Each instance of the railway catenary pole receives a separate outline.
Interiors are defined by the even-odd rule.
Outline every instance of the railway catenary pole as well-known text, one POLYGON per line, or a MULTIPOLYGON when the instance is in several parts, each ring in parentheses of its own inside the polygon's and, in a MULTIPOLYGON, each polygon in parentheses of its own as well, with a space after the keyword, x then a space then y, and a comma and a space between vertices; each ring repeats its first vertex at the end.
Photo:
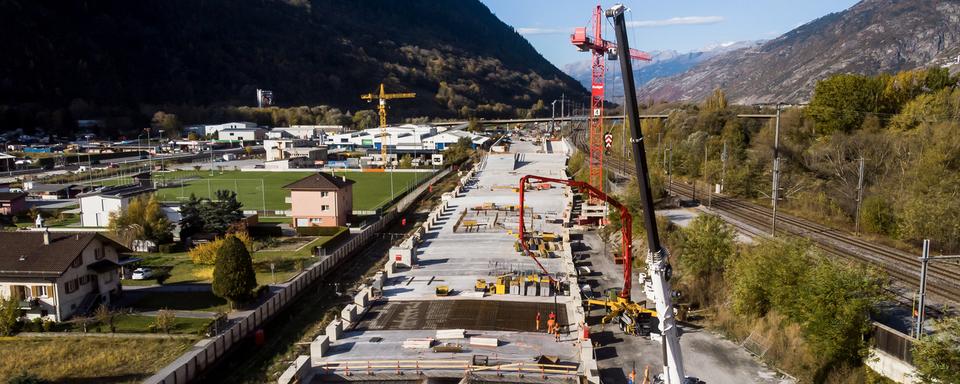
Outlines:
POLYGON ((923 324, 925 320, 925 307, 926 285, 928 270, 928 265, 930 261, 960 260, 960 255, 938 256, 930 257, 930 240, 926 238, 923 242, 922 253, 920 260, 921 264, 920 285, 919 290, 916 321, 915 338, 919 339, 923 334, 923 324))
POLYGON ((864 158, 860 156, 859 161, 859 173, 857 190, 856 201, 855 229, 855 233, 860 236, 860 215, 863 195, 864 173, 864 158))
MULTIPOLYGON (((644 224, 647 236, 648 254, 648 266, 653 282, 657 312, 660 316, 660 324, 662 347, 663 376, 668 384, 679 384, 690 381, 699 382, 686 377, 684 369, 674 314, 669 280, 672 273, 667 252, 660 243, 650 186, 647 163, 640 124, 636 91, 631 60, 625 55, 620 60, 621 74, 623 81, 625 111, 626 121, 631 131, 631 143, 634 155, 633 161, 635 166, 643 212, 644 224)), ((626 52, 630 50, 624 14, 626 8, 620 3, 606 11, 606 17, 613 19, 619 51, 626 52)))
POLYGON ((780 120, 783 103, 779 101, 776 105, 776 114, 741 114, 736 116, 743 118, 775 118, 775 139, 773 151, 772 191, 771 192, 772 209, 771 226, 771 235, 776 237, 777 214, 778 210, 779 190, 780 159, 779 152, 779 140, 780 120))

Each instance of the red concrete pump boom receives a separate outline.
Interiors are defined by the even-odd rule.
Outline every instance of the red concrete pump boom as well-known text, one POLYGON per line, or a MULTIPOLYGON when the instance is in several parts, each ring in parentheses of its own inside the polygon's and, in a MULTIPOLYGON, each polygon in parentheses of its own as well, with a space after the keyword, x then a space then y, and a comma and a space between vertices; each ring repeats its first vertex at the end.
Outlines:
POLYGON ((565 184, 585 192, 594 198, 605 201, 620 211, 622 243, 622 252, 624 263, 624 285, 619 297, 630 300, 630 293, 632 286, 632 262, 631 258, 632 246, 632 217, 628 209, 616 200, 588 183, 572 180, 565 180, 532 175, 521 176, 519 187, 519 237, 521 246, 525 253, 530 256, 545 273, 549 273, 530 250, 524 239, 525 234, 524 211, 524 195, 525 187, 530 180, 542 182, 565 184))

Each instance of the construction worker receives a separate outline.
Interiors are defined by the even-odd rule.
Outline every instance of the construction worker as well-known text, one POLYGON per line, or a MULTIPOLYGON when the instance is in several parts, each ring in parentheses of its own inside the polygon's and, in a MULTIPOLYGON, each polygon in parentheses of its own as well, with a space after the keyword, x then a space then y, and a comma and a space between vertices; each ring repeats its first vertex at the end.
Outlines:
POLYGON ((560 326, 557 322, 554 327, 555 340, 559 343, 560 341, 560 326))
POLYGON ((536 331, 539 332, 540 328, 541 314, 540 312, 537 312, 536 319, 536 331))
POLYGON ((548 316, 546 332, 548 333, 552 333, 555 325, 556 325, 555 315, 552 311, 548 316))
POLYGON ((636 373, 635 369, 630 371, 628 378, 628 384, 634 384, 636 383, 635 379, 636 377, 636 373))

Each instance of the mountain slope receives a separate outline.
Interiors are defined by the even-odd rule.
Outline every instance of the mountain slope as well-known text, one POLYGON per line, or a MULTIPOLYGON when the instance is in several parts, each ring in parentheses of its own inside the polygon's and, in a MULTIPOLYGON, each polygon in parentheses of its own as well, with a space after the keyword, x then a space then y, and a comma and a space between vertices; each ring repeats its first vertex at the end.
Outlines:
POLYGON ((391 91, 417 91, 416 101, 404 101, 397 114, 409 116, 431 115, 448 116, 478 114, 510 116, 534 105, 539 100, 558 99, 561 93, 585 96, 585 90, 539 55, 531 45, 476 0, 437 2, 425 0, 394 1, 386 0, 352 1, 317 0, 89 1, 40 2, 24 0, 2 0, 0 8, 0 92, 0 104, 37 103, 57 107, 79 98, 90 104, 136 110, 143 105, 252 105, 256 88, 272 89, 279 106, 325 104, 352 110, 371 108, 358 95, 372 91, 383 80, 391 91))
POLYGON ((723 54, 701 63, 680 75, 655 80, 640 88, 640 99, 669 100, 700 100, 718 87, 722 87, 730 98, 738 103, 803 102, 809 100, 816 81, 835 73, 879 74, 939 64, 943 58, 960 46, 960 1, 952 0, 909 1, 905 0, 864 0, 849 9, 825 16, 797 28, 756 48, 746 48, 723 54))
MULTIPOLYGON (((757 40, 716 45, 687 53, 681 53, 674 50, 653 51, 649 52, 653 58, 651 62, 634 61, 634 74, 637 85, 641 86, 655 79, 673 76, 684 72, 698 64, 723 53, 746 47, 750 47, 760 44, 757 40)), ((568 64, 563 67, 564 72, 576 79, 585 87, 589 88, 591 79, 591 62, 588 58, 583 61, 568 64)), ((610 62, 610 69, 617 71, 616 62, 610 62)))

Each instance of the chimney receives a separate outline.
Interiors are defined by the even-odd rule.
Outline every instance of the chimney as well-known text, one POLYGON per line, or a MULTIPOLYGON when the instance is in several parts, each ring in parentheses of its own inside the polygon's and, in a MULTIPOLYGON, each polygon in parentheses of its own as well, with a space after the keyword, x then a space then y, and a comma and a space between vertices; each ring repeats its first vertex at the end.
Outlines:
POLYGON ((345 176, 341 176, 343 182, 347 182, 347 180, 345 176))
POLYGON ((44 245, 49 245, 50 243, 50 234, 48 229, 44 229, 43 234, 43 239, 44 245))

